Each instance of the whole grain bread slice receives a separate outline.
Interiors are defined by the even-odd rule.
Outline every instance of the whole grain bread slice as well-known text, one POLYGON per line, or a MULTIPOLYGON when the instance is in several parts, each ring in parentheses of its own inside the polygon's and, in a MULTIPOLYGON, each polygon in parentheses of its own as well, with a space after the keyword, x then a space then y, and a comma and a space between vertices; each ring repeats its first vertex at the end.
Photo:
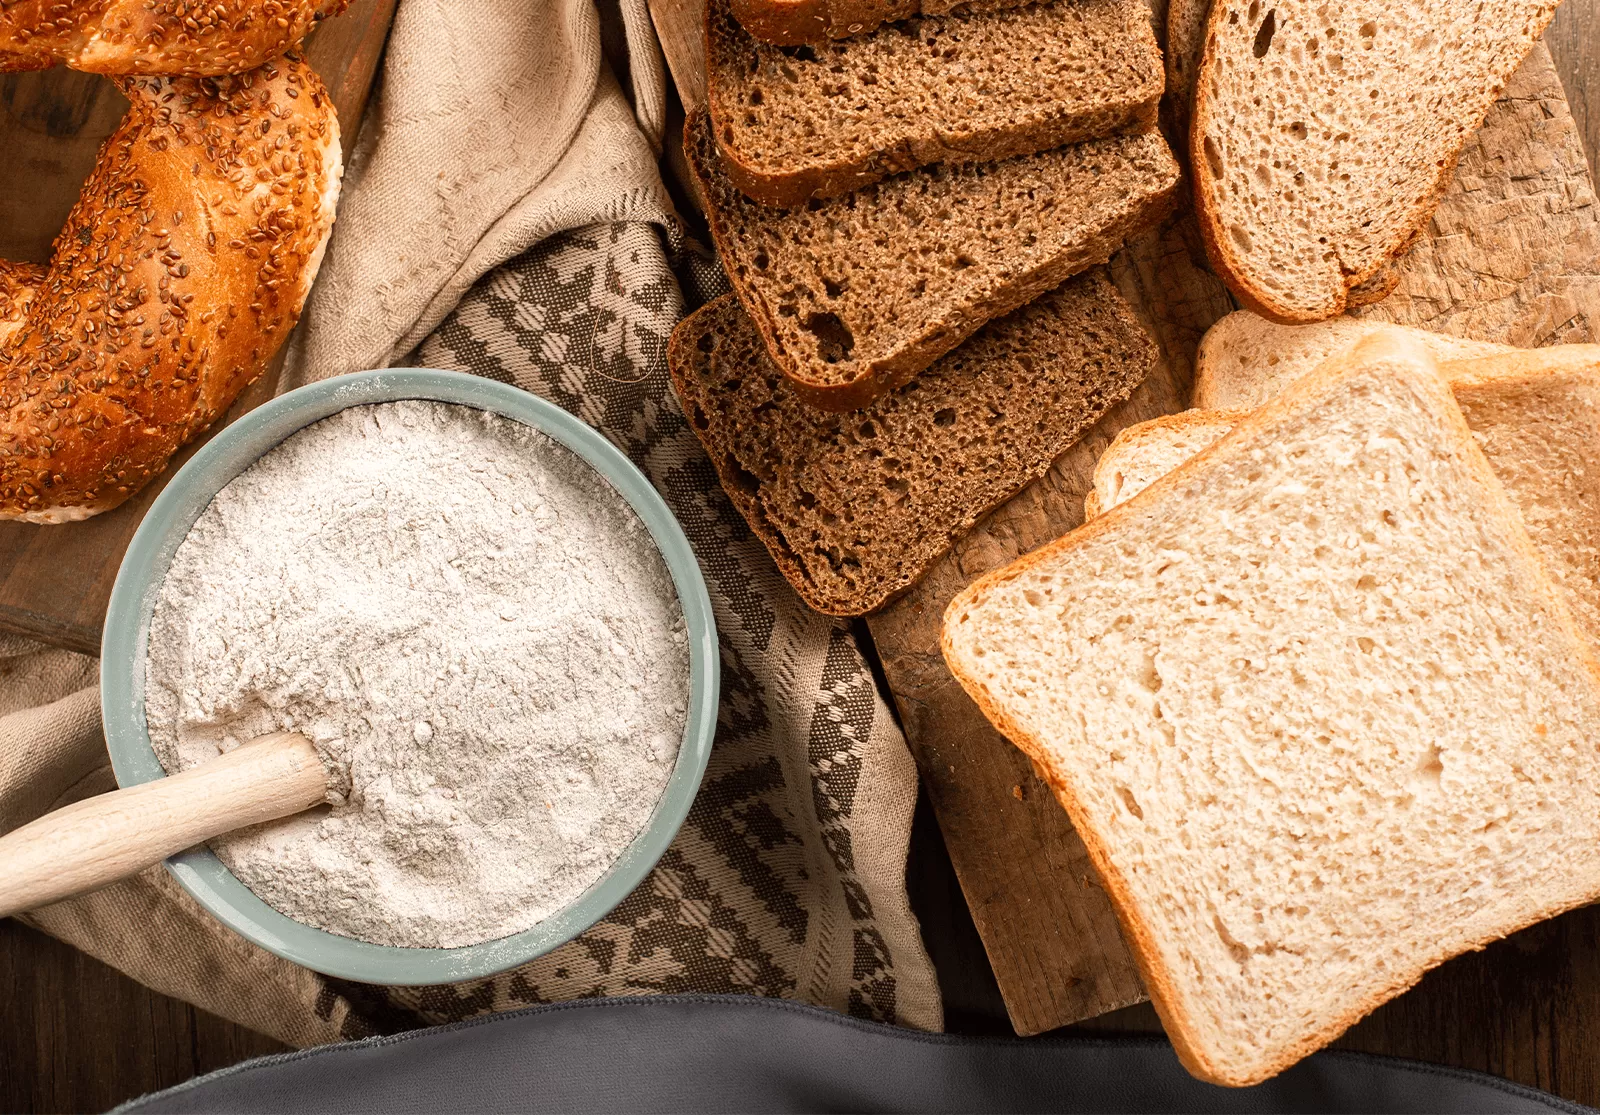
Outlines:
MULTIPOLYGON (((1321 0, 1214 0, 1195 92, 1191 153, 1197 215, 1213 268, 1246 307, 1276 321, 1305 324, 1342 313, 1351 293, 1406 250, 1424 228, 1452 174, 1460 150, 1547 24, 1558 0, 1510 0, 1489 4, 1460 0, 1379 0, 1364 4, 1329 4, 1321 0)), ((1392 275, 1362 297, 1381 295, 1392 275)))
POLYGON ((793 46, 818 44, 873 32, 884 23, 906 20, 919 16, 937 16, 991 11, 1018 6, 1031 0, 894 0, 731 0, 733 13, 741 25, 754 39, 767 44, 793 46))
POLYGON ((1226 1086, 1259 1082, 1313 1051, 1446 959, 1600 896, 1600 751, 1600 671, 1430 357, 1406 337, 1368 338, 1248 417, 1229 435, 1119 508, 963 590, 945 613, 942 648, 954 674, 992 721, 1044 770, 1105 882, 1155 1005, 1187 1069, 1226 1086))
POLYGON ((1388 329, 1399 329, 1423 345, 1440 363, 1519 351, 1512 347, 1401 326, 1390 326, 1371 320, 1340 316, 1309 325, 1295 326, 1276 323, 1245 309, 1223 316, 1207 330, 1198 348, 1191 404, 1198 408, 1255 408, 1281 392, 1283 388, 1364 337, 1388 329))
POLYGON ((1152 369, 1157 351, 1101 268, 1080 277, 989 326, 911 382, 863 410, 845 416, 808 407, 768 359, 759 336, 732 296, 724 296, 684 320, 673 332, 667 357, 679 398, 729 497, 789 581, 812 608, 832 615, 859 615, 875 610, 911 586, 982 515, 1040 475, 1110 407, 1128 396, 1152 369))
POLYGON ((727 180, 702 113, 686 123, 685 149, 725 271, 777 365, 808 403, 834 410, 858 409, 905 382, 982 327, 1070 277, 1107 260, 1129 238, 1169 212, 1178 176, 1176 163, 1159 133, 1110 138, 987 164, 933 167, 884 180, 854 194, 792 210, 774 210, 752 203, 727 180))
MULTIPOLYGON (((1440 364, 1478 443, 1518 511, 1553 580, 1561 588, 1574 615, 1595 648, 1600 652, 1600 345, 1567 345, 1527 351, 1517 350, 1440 364)), ((1128 500, 1229 432, 1248 410, 1193 410, 1140 423, 1121 432, 1097 463, 1086 509, 1089 518, 1128 500)))
POLYGON ((1171 105, 1179 136, 1187 136, 1190 122, 1194 87, 1204 44, 1205 31, 1212 0, 1170 0, 1166 12, 1164 45, 1165 95, 1171 105))
POLYGON ((854 39, 809 48, 761 45, 739 24, 726 0, 710 0, 707 10, 708 103, 730 180, 750 197, 769 205, 791 207, 847 193, 891 174, 934 163, 992 161, 1094 138, 1152 128, 1163 85, 1161 56, 1142 0, 1058 0, 1006 10, 912 20, 854 39))

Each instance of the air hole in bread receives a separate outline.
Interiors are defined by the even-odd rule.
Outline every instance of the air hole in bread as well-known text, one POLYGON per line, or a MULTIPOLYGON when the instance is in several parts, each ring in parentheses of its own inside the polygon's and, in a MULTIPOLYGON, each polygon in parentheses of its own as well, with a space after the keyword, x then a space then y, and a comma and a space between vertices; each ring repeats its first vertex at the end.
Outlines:
MULTIPOLYGON (((1259 59, 1265 56, 1270 48, 1276 30, 1275 9, 1268 11, 1266 17, 1262 22, 1254 41, 1253 50, 1254 56, 1259 59)), ((1252 14, 1257 6, 1252 4, 1252 14)))
POLYGON ((824 276, 822 280, 827 296, 831 298, 837 298, 848 289, 848 281, 835 281, 824 276))
POLYGON ((1230 226, 1230 235, 1241 251, 1249 253, 1252 247, 1252 242, 1247 229, 1243 225, 1235 223, 1230 226))
POLYGON ((1118 785, 1117 789, 1125 810, 1137 819, 1143 820, 1144 816, 1142 809, 1130 788, 1118 785))
POLYGON ((726 473, 741 491, 753 496, 759 492, 761 485, 759 478, 753 473, 743 467, 737 459, 731 453, 724 456, 726 473))
POLYGON ((954 408, 946 407, 936 411, 933 416, 933 421, 936 426, 945 427, 951 426, 956 422, 957 416, 954 408))
POLYGON ((1425 786, 1437 788, 1441 785, 1444 768, 1441 752, 1437 746, 1430 746, 1418 764, 1416 770, 1416 781, 1425 786))
POLYGON ((818 338, 818 355, 825 363, 836 363, 848 357, 854 347, 855 339, 852 332, 836 314, 812 312, 804 320, 804 328, 818 338))
POLYGON ((1215 140, 1212 136, 1208 135, 1203 140, 1203 147, 1206 160, 1213 177, 1220 179, 1223 175, 1223 162, 1219 147, 1215 140))
POLYGON ((1288 133, 1298 140, 1305 140, 1309 134, 1305 123, 1300 121, 1295 121, 1288 126, 1288 133))

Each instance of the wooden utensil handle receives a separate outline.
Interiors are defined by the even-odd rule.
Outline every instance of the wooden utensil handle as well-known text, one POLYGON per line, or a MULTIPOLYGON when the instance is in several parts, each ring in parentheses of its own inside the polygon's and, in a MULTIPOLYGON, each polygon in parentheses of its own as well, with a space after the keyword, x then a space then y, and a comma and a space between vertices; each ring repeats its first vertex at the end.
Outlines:
POLYGON ((297 813, 326 799, 326 771, 310 743, 301 734, 279 733, 260 738, 185 772, 74 803, 0 837, 0 918, 113 883, 218 834, 297 813))

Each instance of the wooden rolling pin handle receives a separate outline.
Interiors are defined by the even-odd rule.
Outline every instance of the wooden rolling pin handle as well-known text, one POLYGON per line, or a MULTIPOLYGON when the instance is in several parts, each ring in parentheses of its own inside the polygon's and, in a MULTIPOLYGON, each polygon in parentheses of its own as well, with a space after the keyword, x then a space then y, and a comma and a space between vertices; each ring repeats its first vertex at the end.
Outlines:
POLYGON ((0 838, 0 918, 117 882, 218 834, 298 813, 326 799, 326 771, 308 740, 295 733, 277 733, 249 742, 224 755, 182 773, 84 800, 36 820, 0 838))

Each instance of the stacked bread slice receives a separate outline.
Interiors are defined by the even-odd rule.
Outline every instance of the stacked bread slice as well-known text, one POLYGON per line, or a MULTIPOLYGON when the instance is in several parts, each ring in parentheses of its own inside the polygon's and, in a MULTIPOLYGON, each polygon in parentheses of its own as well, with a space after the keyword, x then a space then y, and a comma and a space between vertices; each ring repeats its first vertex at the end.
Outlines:
MULTIPOLYGON (((1226 435, 1075 532, 978 581, 952 601, 944 620, 944 654, 954 673, 995 725, 1032 757, 1071 816, 1107 886, 1157 1009, 1185 1065, 1202 1078, 1232 1086, 1258 1082, 1312 1051, 1448 958, 1600 896, 1600 752, 1600 677, 1591 618, 1558 572, 1554 533, 1541 539, 1530 511, 1573 499, 1568 521, 1595 516, 1593 502, 1563 489, 1593 458, 1596 349, 1488 356, 1443 370, 1417 338, 1389 330, 1356 342, 1255 410, 1232 417, 1226 435)), ((1589 547, 1594 522, 1573 543, 1589 547)))
POLYGON ((682 322, 668 353, 675 383, 730 496, 807 602, 831 614, 863 614, 910 587, 962 532, 1036 476, 1149 373, 1159 355, 1105 274, 1082 278, 1170 211, 1179 177, 1177 162, 1154 124, 1164 76, 1147 9, 1139 0, 1050 0, 1025 6, 999 2, 924 15, 913 0, 899 6, 837 0, 711 0, 707 13, 708 109, 689 115, 683 140, 688 166, 734 294, 682 322))
POLYGON ((1242 310, 1215 323, 1202 341, 1195 383, 1196 409, 1130 426, 1118 435, 1096 465, 1093 488, 1085 500, 1089 519, 1129 500, 1231 432, 1251 412, 1366 337, 1403 336, 1434 356, 1478 443, 1514 505, 1552 580, 1562 589, 1577 621, 1600 649, 1600 345, 1579 344, 1524 350, 1413 329, 1342 319, 1301 327, 1275 325, 1242 310))

